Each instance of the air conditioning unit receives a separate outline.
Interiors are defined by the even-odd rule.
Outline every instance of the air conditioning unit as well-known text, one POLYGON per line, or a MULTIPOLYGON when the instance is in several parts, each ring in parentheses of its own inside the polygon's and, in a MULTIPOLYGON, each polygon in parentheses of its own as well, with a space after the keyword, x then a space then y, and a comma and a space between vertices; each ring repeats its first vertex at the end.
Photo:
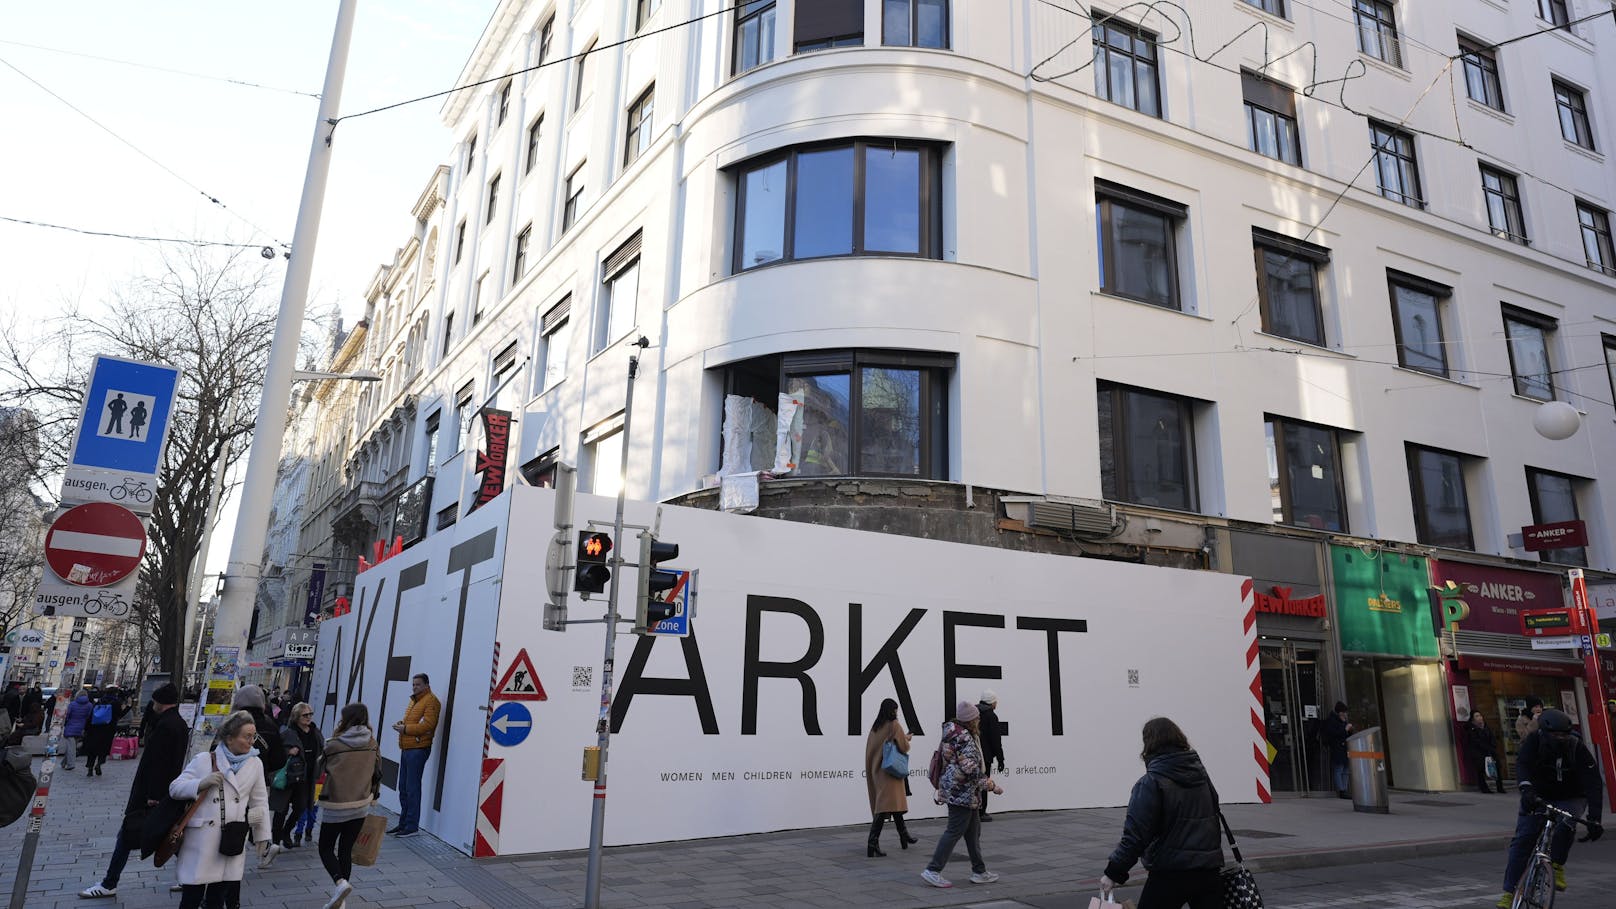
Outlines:
POLYGON ((1086 537, 1103 538, 1113 536, 1122 529, 1114 506, 1101 500, 1058 497, 1020 496, 1001 497, 1008 517, 1028 525, 1086 537))

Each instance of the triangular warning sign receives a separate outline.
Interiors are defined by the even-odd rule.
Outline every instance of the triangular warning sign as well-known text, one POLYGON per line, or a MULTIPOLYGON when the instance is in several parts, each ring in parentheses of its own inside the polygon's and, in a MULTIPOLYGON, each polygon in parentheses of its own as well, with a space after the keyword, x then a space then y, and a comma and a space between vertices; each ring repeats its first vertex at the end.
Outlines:
POLYGON ((492 701, 547 701, 547 696, 525 648, 520 650, 491 695, 492 701))

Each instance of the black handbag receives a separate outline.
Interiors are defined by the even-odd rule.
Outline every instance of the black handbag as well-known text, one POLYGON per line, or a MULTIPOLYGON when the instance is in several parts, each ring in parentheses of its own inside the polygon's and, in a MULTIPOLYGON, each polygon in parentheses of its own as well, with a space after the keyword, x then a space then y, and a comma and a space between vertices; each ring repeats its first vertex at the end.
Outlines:
MULTIPOLYGON (((222 781, 219 795, 220 813, 220 834, 219 853, 230 858, 244 854, 246 841, 250 828, 248 821, 226 821, 225 796, 222 781)), ((217 755, 214 760, 217 769, 217 755)))
POLYGON ((1219 808, 1219 820, 1228 840, 1235 863, 1220 870, 1221 892, 1221 903, 1224 909, 1263 909, 1263 902, 1253 874, 1244 865, 1242 856, 1230 827, 1219 808))

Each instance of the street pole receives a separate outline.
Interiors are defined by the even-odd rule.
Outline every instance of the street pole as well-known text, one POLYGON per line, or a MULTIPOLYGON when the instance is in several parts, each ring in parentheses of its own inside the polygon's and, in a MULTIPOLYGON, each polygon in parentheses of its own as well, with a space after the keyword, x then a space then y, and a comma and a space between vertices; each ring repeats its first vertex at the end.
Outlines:
MULTIPOLYGON (((187 605, 184 633, 189 635, 195 625, 195 618, 204 601, 201 586, 215 528, 233 446, 227 441, 221 454, 211 491, 198 553, 189 582, 190 594, 187 605)), ((233 400, 227 407, 225 420, 220 426, 227 433, 236 419, 236 406, 233 400)), ((185 686, 184 677, 180 676, 175 681, 183 692, 185 686)), ((199 629, 196 634, 200 645, 201 634, 199 629)), ((182 652, 189 651, 191 647, 182 646, 182 652)))
POLYGON ((240 504, 214 630, 215 645, 239 647, 238 654, 244 654, 258 582, 291 391, 332 152, 332 141, 351 39, 357 0, 341 0, 309 155, 292 248, 245 473, 240 504))
POLYGON ((52 781, 57 764, 56 757, 67 708, 67 699, 56 698, 52 714, 51 731, 47 741, 47 752, 41 767, 38 786, 30 807, 25 835, 19 858, 18 870, 14 882, 8 909, 25 909, 27 890, 39 842, 52 781))
MULTIPOLYGON (((612 537, 613 544, 611 560, 613 567, 608 594, 600 710, 597 726, 597 744, 599 751, 599 765, 594 787, 585 899, 585 909, 599 909, 607 779, 607 758, 610 734, 610 721, 616 628, 618 620, 618 599, 621 583, 623 532, 634 386, 639 360, 638 353, 630 356, 625 400, 619 484, 612 537)), ((632 346, 642 350, 649 344, 642 335, 632 346)))

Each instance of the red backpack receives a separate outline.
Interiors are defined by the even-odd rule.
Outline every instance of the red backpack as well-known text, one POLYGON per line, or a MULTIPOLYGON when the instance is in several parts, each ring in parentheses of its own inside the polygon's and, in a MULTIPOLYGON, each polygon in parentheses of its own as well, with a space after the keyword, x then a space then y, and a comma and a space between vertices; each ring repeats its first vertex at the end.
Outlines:
POLYGON ((941 751, 942 744, 941 741, 931 757, 928 772, 928 779, 933 788, 940 790, 945 764, 941 751))

